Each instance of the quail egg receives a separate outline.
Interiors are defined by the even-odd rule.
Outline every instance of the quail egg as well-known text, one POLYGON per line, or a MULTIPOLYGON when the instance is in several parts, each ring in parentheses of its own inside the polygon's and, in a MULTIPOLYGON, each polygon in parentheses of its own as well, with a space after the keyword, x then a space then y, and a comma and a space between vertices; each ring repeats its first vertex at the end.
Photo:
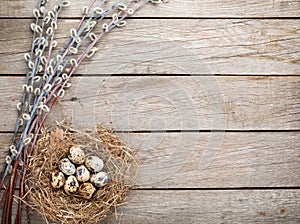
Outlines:
POLYGON ((92 175, 90 180, 92 184, 96 187, 101 187, 105 186, 108 182, 109 181, 109 177, 107 173, 102 171, 102 172, 97 173, 93 175, 92 175))
POLYGON ((102 159, 97 156, 88 156, 86 159, 85 164, 87 168, 91 171, 95 173, 99 172, 103 169, 104 165, 104 163, 102 159))
POLYGON ((88 169, 83 165, 82 165, 78 167, 77 166, 76 173, 76 177, 78 181, 83 182, 87 182, 90 178, 90 173, 88 169))
POLYGON ((71 161, 72 162, 79 165, 83 164, 85 160, 85 154, 83 150, 79 147, 74 146, 72 147, 71 147, 69 151, 69 155, 68 156, 71 161))
POLYGON ((85 199, 90 199, 96 190, 96 189, 91 183, 87 182, 88 183, 84 183, 80 185, 78 192, 79 196, 85 199))
POLYGON ((76 178, 74 178, 76 177, 72 175, 70 176, 69 176, 65 182, 64 189, 65 192, 70 195, 70 194, 74 193, 78 190, 79 184, 76 178))
POLYGON ((62 172, 58 171, 54 171, 53 173, 52 171, 51 178, 51 186, 54 188, 58 189, 62 187, 63 185, 64 187, 65 179, 64 174, 62 172))
POLYGON ((69 159, 65 158, 63 159, 59 162, 59 168, 64 174, 69 175, 73 175, 75 172, 75 165, 72 163, 71 163, 69 159))

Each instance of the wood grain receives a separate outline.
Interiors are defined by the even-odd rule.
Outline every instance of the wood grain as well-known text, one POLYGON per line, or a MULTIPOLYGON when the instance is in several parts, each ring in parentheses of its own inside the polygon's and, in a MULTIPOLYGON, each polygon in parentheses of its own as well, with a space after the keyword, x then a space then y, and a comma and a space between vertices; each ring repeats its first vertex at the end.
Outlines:
MULTIPOLYGON (((173 19, 155 20, 140 19, 136 20, 130 20, 127 27, 121 30, 117 29, 110 33, 98 45, 100 51, 92 58, 81 65, 76 74, 186 74, 193 75, 197 74, 266 75, 299 75, 300 67, 300 20, 295 19, 287 20, 244 20, 236 19, 230 20, 212 19, 173 19)), ((32 34, 29 30, 30 20, 23 20, 19 19, 9 20, 2 19, 0 25, 0 62, 1 74, 23 74, 26 70, 26 64, 23 59, 23 54, 29 51, 32 34)), ((57 36, 60 46, 64 44, 69 34, 68 30, 75 26, 76 20, 63 20, 59 25, 57 36)))
MULTIPOLYGON (((196 224, 201 223, 213 224, 220 223, 261 223, 266 224, 281 223, 298 224, 300 220, 300 207, 299 203, 300 197, 300 190, 261 190, 255 191, 251 190, 233 191, 229 190, 225 191, 221 191, 211 190, 207 191, 197 190, 183 191, 177 190, 161 191, 142 190, 144 191, 133 191, 128 198, 129 203, 119 209, 124 214, 119 221, 112 221, 111 223, 134 224, 157 223, 167 224, 182 223, 196 224)), ((31 224, 39 224, 44 223, 38 215, 34 214, 31 224)))
MULTIPOLYGON (((48 122, 62 118, 63 113, 73 116, 74 128, 93 128, 100 122, 109 128, 115 128, 119 137, 136 151, 141 163, 138 179, 128 199, 129 203, 120 210, 124 215, 119 223, 209 223, 300 223, 300 140, 299 136, 300 124, 300 22, 299 18, 300 4, 299 0, 250 0, 246 1, 218 0, 171 0, 171 3, 158 6, 148 5, 130 19, 125 29, 113 31, 98 44, 100 51, 96 56, 81 65, 72 81, 72 86, 61 103, 57 104, 48 122), (187 76, 173 76, 179 74, 187 76)), ((15 105, 21 98, 20 88, 24 80, 23 74, 27 69, 22 55, 29 51, 32 34, 29 29, 35 1, 29 0, 16 1, 0 0, 0 74, 5 75, 0 78, 0 152, 0 165, 2 165, 12 136, 9 132, 13 130, 16 117, 15 105)), ((75 26, 87 1, 72 1, 72 6, 63 12, 56 38, 61 46, 69 36, 69 30, 75 26)), ((44 222, 33 212, 32 223, 39 224, 44 222)), ((55 1, 50 1, 51 9, 55 1)))
MULTIPOLYGON (((271 132, 263 133, 257 132, 251 133, 215 133, 210 133, 119 133, 118 136, 133 149, 138 150, 138 157, 141 162, 139 170, 139 176, 136 185, 137 188, 150 188, 154 189, 159 188, 243 188, 284 187, 295 187, 300 186, 300 140, 298 132, 280 133, 271 132)), ((0 154, 5 156, 12 134, 0 134, 0 154)), ((0 164, 4 164, 4 156, 1 156, 0 164)))
MULTIPOLYGON (((278 0, 274 1, 266 0, 249 0, 241 2, 240 1, 224 0, 170 0, 170 3, 156 6, 150 5, 146 6, 135 15, 135 17, 187 17, 191 18, 198 17, 220 17, 224 18, 241 17, 251 17, 255 18, 268 17, 299 17, 300 3, 296 0, 278 0)), ((32 17, 32 12, 36 5, 36 1, 28 0, 17 1, 3 0, 0 3, 0 17, 32 17)), ((63 17, 77 17, 81 16, 81 9, 88 4, 89 1, 72 1, 71 7, 66 9, 62 14, 63 17)), ((50 1, 51 8, 53 8, 53 4, 58 1, 50 1)))
POLYGON ((300 196, 300 192, 296 190, 280 191, 265 191, 260 191, 166 191, 139 191, 133 193, 133 198, 124 210, 124 216, 121 223, 155 223, 159 220, 160 223, 248 223, 295 223, 299 223, 300 219, 299 213, 300 207, 299 202, 300 196))
MULTIPOLYGON (((134 131, 199 130, 300 130, 300 108, 299 77, 274 77, 258 76, 241 77, 235 76, 229 77, 213 76, 181 77, 159 76, 117 77, 113 76, 103 77, 92 77, 73 77, 73 88, 68 90, 61 106, 57 106, 56 116, 61 117, 62 112, 72 116, 74 124, 79 128, 94 128, 97 123, 103 123, 110 128, 114 128, 119 131, 134 131)), ((4 76, 0 78, 0 95, 1 99, 0 114, 0 131, 13 131, 17 114, 15 105, 21 98, 21 87, 25 78, 4 76)))

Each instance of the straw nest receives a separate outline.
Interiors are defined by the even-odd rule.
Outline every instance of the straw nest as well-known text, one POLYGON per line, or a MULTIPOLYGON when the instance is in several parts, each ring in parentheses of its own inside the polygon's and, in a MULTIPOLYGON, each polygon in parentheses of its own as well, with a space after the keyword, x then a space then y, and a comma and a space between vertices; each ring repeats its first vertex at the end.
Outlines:
POLYGON ((101 125, 98 127, 96 132, 84 132, 76 131, 68 127, 60 125, 55 127, 49 127, 44 129, 36 145, 34 154, 32 155, 26 185, 31 204, 31 206, 41 214, 44 220, 48 223, 52 221, 59 223, 75 223, 82 224, 97 223, 107 217, 118 217, 117 212, 117 208, 125 202, 126 195, 130 189, 130 186, 133 182, 136 175, 137 164, 135 158, 135 154, 131 149, 124 145, 112 131, 108 131, 101 125), (79 198, 72 195, 68 195, 62 190, 53 189, 50 184, 51 172, 58 169, 58 162, 67 155, 69 148, 75 145, 79 146, 84 150, 87 155, 92 154, 101 157, 105 162, 104 170, 110 175, 110 180, 108 184, 98 190, 92 198, 88 200, 79 198))

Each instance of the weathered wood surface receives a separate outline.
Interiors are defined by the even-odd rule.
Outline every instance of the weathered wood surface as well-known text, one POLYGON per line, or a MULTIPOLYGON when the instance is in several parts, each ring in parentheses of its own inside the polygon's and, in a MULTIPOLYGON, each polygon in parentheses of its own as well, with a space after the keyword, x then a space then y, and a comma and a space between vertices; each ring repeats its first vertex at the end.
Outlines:
MULTIPOLYGON (((98 123, 104 123, 107 127, 122 131, 139 131, 190 130, 300 130, 300 94, 299 89, 300 77, 273 77, 257 76, 241 77, 237 76, 227 77, 218 76, 214 77, 185 77, 156 76, 122 77, 92 77, 73 77, 73 87, 68 90, 67 94, 63 100, 64 110, 68 115, 72 115, 76 126, 83 128, 93 128, 98 123)), ((21 97, 21 87, 25 78, 4 76, 0 78, 1 115, 0 120, 0 131, 13 131, 17 114, 16 105, 21 97)))
MULTIPOLYGON (((265 133, 256 132, 252 133, 145 133, 117 134, 121 139, 134 149, 139 151, 137 155, 141 163, 136 188, 237 188, 242 188, 285 187, 295 187, 300 186, 300 140, 298 132, 280 133, 269 132, 265 133)), ((0 134, 0 154, 5 155, 11 138, 11 134, 0 134)), ((0 164, 4 163, 4 157, 1 157, 0 164)))
MULTIPOLYGON (((138 151, 141 164, 138 180, 126 206, 120 223, 300 223, 300 151, 300 88, 300 22, 299 18, 300 4, 299 0, 250 0, 246 1, 218 0, 171 0, 171 4, 156 6, 148 5, 130 19, 125 29, 114 31, 99 44, 100 52, 92 59, 83 63, 76 74, 84 76, 73 78, 73 88, 68 90, 62 104, 57 105, 54 115, 60 118, 62 110, 73 116, 74 128, 92 128, 100 122, 123 133, 117 133, 122 140, 138 151), (162 75, 145 77, 139 74, 157 74, 162 75), (174 77, 174 74, 192 75, 174 77), (125 76, 132 73, 137 76, 125 76)), ((23 75, 26 70, 23 54, 29 51, 32 35, 29 29, 35 1, 27 0, 19 1, 1 0, 0 5, 0 74, 4 75, 0 80, 0 154, 5 155, 12 133, 6 133, 13 130, 16 117, 15 105, 21 96, 20 88, 24 77, 8 75, 23 75)), ((64 43, 69 34, 68 30, 74 26, 86 1, 72 1, 72 7, 63 12, 57 35, 60 44, 64 43)), ((41 218, 33 214, 32 223, 42 223, 41 218)), ((4 163, 2 155, 0 165, 4 163)))
MULTIPOLYGON (((148 5, 136 14, 135 17, 211 17, 220 17, 224 18, 241 17, 252 17, 256 18, 267 17, 299 17, 300 5, 299 0, 278 0, 274 1, 266 0, 249 0, 241 2, 240 1, 224 0, 170 0, 170 4, 163 4, 158 6, 148 5)), ((0 17, 9 17, 13 18, 18 17, 32 17, 32 11, 36 6, 36 1, 28 0, 17 1, 5 0, 0 0, 0 17)), ((81 16, 82 8, 88 4, 89 0, 84 1, 72 1, 71 7, 66 9, 62 14, 63 17, 68 17, 81 16)), ((50 5, 52 6, 58 1, 50 1, 50 5)))
POLYGON ((158 219, 160 223, 166 223, 170 224, 175 223, 253 223, 299 223, 300 219, 300 207, 299 203, 300 197, 300 190, 267 191, 195 191, 190 191, 139 191, 133 194, 134 197, 126 207, 122 223, 156 223, 158 219))
MULTIPOLYGON (((101 50, 90 60, 84 62, 79 68, 76 74, 197 74, 272 75, 299 75, 300 67, 300 20, 295 19, 287 20, 247 20, 235 19, 231 20, 213 19, 170 19, 158 20, 140 19, 130 21, 125 29, 113 31, 106 36, 98 46, 101 50)), ((16 19, 12 20, 2 19, 0 25, 0 60, 1 74, 23 74, 26 69, 26 64, 23 59, 24 53, 29 51, 31 35, 29 28, 29 20, 16 19)), ((57 33, 61 47, 69 35, 69 31, 77 22, 73 20, 63 20, 57 33)))
MULTIPOLYGON (((124 213, 119 222, 113 221, 111 223, 135 224, 148 223, 162 223, 166 224, 181 223, 197 224, 202 223, 212 224, 219 223, 262 223, 266 224, 281 223, 298 224, 300 221, 300 207, 299 203, 300 199, 300 190, 243 190, 239 191, 233 190, 224 190, 220 191, 216 190, 191 190, 187 191, 183 190, 156 191, 148 190, 138 190, 131 193, 128 199, 128 203, 119 211, 124 213)), ((35 214, 32 218, 32 224, 38 224, 43 223, 40 217, 35 214)))

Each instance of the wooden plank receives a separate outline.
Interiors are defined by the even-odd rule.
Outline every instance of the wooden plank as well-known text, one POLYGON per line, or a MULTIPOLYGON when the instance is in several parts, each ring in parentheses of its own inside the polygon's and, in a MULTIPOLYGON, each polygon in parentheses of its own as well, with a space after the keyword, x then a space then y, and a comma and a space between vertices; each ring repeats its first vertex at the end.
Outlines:
POLYGON ((124 216, 121 223, 158 223, 173 223, 258 223, 299 223, 300 219, 299 210, 300 212, 299 198, 300 200, 300 194, 299 190, 263 191, 166 191, 142 191, 134 192, 133 198, 124 210, 124 216))
MULTIPOLYGON (((159 191, 133 191, 128 198, 129 203, 119 209, 124 214, 119 221, 112 221, 111 223, 135 224, 156 223, 168 224, 179 223, 189 223, 193 224, 204 223, 210 224, 217 223, 264 223, 262 224, 281 223, 298 224, 300 220, 300 206, 299 202, 300 198, 300 190, 262 190, 254 191, 250 190, 234 191, 227 190, 223 191, 212 190, 206 191, 197 190, 183 191, 174 190, 166 191, 161 190, 159 191)), ((44 223, 38 215, 34 214, 32 217, 32 224, 39 224, 44 223)))
MULTIPOLYGON (((245 20, 235 19, 231 20, 213 19, 172 19, 156 20, 140 19, 136 20, 130 20, 127 27, 121 30, 115 30, 103 39, 99 45, 100 51, 92 58, 81 65, 76 74, 187 74, 191 75, 200 74, 211 74, 282 75, 299 75, 300 59, 300 20, 295 19, 287 20, 245 20)), ((1 37, 0 42, 0 62, 1 74, 23 74, 26 70, 26 64, 23 59, 24 52, 29 52, 32 35, 29 29, 29 20, 13 19, 15 20, 7 20, 2 19, 0 26, 1 37)), ((60 47, 69 35, 68 30, 75 26, 76 20, 63 20, 59 25, 57 36, 60 47)))
MULTIPOLYGON (((135 15, 137 17, 209 17, 220 17, 224 18, 241 17, 299 17, 300 5, 298 0, 278 0, 274 1, 264 0, 259 1, 257 0, 250 0, 242 2, 229 0, 187 0, 183 1, 179 0, 171 0, 170 3, 157 6, 148 5, 135 15)), ((36 1, 28 0, 18 1, 2 0, 0 3, 0 17, 32 17, 32 12, 36 5, 36 1)), ((61 15, 67 17, 81 16, 81 9, 88 4, 89 1, 72 1, 71 7, 65 10, 61 15)), ((58 1, 50 1, 51 8, 53 8, 53 4, 58 1)))
MULTIPOLYGON (((119 132, 118 136, 133 149, 138 150, 138 157, 141 163, 136 187, 140 189, 145 188, 228 188, 298 187, 300 186, 300 152, 299 154, 300 143, 299 132, 272 132, 262 133, 258 132, 232 133, 132 133, 128 134, 119 132)), ((6 155, 7 150, 12 134, 0 134, 0 150, 1 155, 6 155)), ((4 164, 4 156, 1 156, 0 164, 4 164)))
MULTIPOLYGON (((299 87, 300 77, 276 77, 258 76, 240 77, 236 76, 228 77, 215 76, 181 77, 162 76, 114 77, 98 77, 93 76, 89 77, 73 77, 73 88, 68 90, 63 102, 63 109, 58 105, 56 115, 60 116, 63 112, 73 116, 73 123, 80 128, 94 128, 97 123, 103 123, 109 127, 121 131, 138 131, 195 130, 300 130, 300 98, 299 87)), ((0 77, 0 95, 1 99, 0 114, 0 131, 13 131, 17 114, 15 105, 21 98, 21 87, 24 79, 20 77, 0 77)))

